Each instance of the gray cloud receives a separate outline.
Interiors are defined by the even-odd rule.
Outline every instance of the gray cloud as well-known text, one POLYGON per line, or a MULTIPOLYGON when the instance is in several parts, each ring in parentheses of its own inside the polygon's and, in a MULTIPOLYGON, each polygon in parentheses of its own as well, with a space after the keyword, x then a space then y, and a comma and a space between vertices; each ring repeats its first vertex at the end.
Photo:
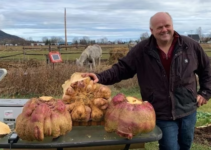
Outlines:
POLYGON ((165 0, 161 1, 157 0, 152 1, 144 0, 103 0, 99 1, 95 0, 79 0, 75 1, 63 0, 37 0, 33 2, 30 0, 15 1, 11 0, 0 2, 0 29, 8 33, 26 38, 31 37, 36 40, 40 40, 45 36, 59 36, 64 38, 64 8, 66 8, 67 14, 67 26, 68 40, 71 41, 73 37, 89 36, 91 38, 95 38, 106 37, 111 40, 120 39, 138 39, 142 33, 149 32, 149 19, 155 12, 162 11, 169 12, 173 19, 175 30, 182 34, 185 33, 195 32, 198 27, 201 27, 203 32, 207 34, 211 32, 211 8, 207 6, 211 6, 211 1, 207 0, 183 0, 171 1, 165 0))

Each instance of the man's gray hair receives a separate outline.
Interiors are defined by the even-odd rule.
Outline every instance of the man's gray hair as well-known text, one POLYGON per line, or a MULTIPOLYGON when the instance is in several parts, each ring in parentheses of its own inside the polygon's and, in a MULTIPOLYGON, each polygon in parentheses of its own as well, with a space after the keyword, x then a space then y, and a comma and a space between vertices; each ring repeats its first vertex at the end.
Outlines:
MULTIPOLYGON (((150 19, 149 25, 151 29, 152 27, 152 20, 153 18, 157 13, 153 15, 150 19)), ((162 12, 168 15, 171 19, 173 22, 171 15, 167 12, 162 12)))

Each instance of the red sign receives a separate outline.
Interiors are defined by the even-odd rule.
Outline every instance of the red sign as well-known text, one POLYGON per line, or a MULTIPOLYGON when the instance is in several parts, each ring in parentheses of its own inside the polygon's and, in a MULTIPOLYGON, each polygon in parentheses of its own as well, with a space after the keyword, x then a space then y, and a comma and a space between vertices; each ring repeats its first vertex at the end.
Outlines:
POLYGON ((53 51, 55 52, 49 52, 49 57, 51 62, 54 63, 62 62, 62 59, 60 53, 57 51, 53 51))

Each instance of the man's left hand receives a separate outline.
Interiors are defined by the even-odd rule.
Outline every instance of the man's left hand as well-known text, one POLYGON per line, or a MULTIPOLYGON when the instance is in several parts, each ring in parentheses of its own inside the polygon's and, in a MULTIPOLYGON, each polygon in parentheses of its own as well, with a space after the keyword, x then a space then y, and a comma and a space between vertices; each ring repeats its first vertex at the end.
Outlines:
POLYGON ((197 97, 198 107, 203 106, 201 105, 207 104, 207 100, 202 96, 201 95, 197 95, 197 97))

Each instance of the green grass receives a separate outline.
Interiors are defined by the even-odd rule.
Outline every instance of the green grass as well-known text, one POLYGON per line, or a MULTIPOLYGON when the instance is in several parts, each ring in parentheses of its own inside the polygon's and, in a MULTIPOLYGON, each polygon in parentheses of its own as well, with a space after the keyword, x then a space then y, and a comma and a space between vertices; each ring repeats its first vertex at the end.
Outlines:
MULTIPOLYGON (((4 50, 5 51, 0 51, 0 57, 6 56, 19 54, 22 53, 21 55, 13 56, 12 57, 0 58, 3 60, 21 60, 25 59, 27 60, 32 59, 36 59, 41 61, 46 60, 46 56, 44 55, 48 54, 48 49, 44 50, 25 50, 26 54, 40 54, 38 55, 24 55, 22 50, 20 48, 16 50, 13 48, 15 50, 10 51, 4 50)), ((63 53, 61 56, 63 61, 68 60, 74 60, 79 57, 84 48, 78 48, 80 49, 68 50, 63 49, 59 52, 63 53), (78 53, 77 54, 73 54, 74 53, 78 53), (71 54, 69 53, 73 53, 71 54)), ((102 59, 108 59, 109 57, 109 51, 113 48, 109 47, 103 47, 103 52, 102 59)), ((211 56, 211 49, 206 48, 205 51, 210 58, 211 56)))
POLYGON ((211 57, 211 49, 204 49, 204 50, 209 57, 211 57))
POLYGON ((132 87, 130 88, 126 89, 128 88, 123 88, 119 90, 112 90, 113 94, 112 92, 112 96, 113 96, 119 93, 123 93, 127 96, 131 96, 139 98, 141 98, 140 91, 139 93, 139 88, 137 87, 132 87))
POLYGON ((197 114, 197 121, 196 126, 201 126, 206 125, 211 123, 211 113, 206 112, 202 112, 198 111, 197 114))
MULTIPOLYGON (((13 55, 15 55, 17 56, 15 56, 2 58, 0 59, 5 60, 20 60, 25 59, 27 60, 32 59, 36 59, 41 61, 46 60, 46 56, 48 53, 48 51, 39 51, 31 52, 33 51, 27 52, 27 54, 26 55, 22 54, 21 55, 17 55, 16 54, 20 54, 22 52, 15 52, 17 51, 9 52, 2 52, 0 51, 1 54, 0 57, 8 56, 13 55), (30 54, 36 54, 34 55, 28 55, 30 54), (35 55, 38 54, 40 55, 35 55)), ((79 52, 75 54, 74 53, 76 52, 63 52, 65 53, 61 52, 64 54, 61 54, 62 60, 75 60, 75 59, 80 57, 81 52, 79 52)), ((104 51, 102 57, 102 59, 108 59, 109 57, 109 55, 107 51, 104 51)))
MULTIPOLYGON (((42 60, 40 61, 46 60, 46 56, 45 55, 49 53, 48 49, 44 50, 25 50, 26 55, 23 54, 23 50, 19 48, 16 51, 14 46, 13 50, 6 50, 0 51, 0 57, 9 56, 11 55, 22 54, 20 55, 10 57, 2 58, 0 59, 5 60, 12 60, 29 59, 33 59, 42 60), (40 54, 38 55, 28 55, 30 54, 40 54)), ((80 55, 84 49, 84 47, 80 47, 79 49, 66 50, 64 49, 60 50, 61 56, 63 60, 76 60, 74 59, 79 58, 80 55), (74 54, 75 53, 77 54, 74 54)), ((102 47, 103 51, 102 59, 108 59, 109 57, 109 51, 113 48, 109 47, 102 47)), ((57 50, 56 50, 54 51, 59 51, 57 50)))

